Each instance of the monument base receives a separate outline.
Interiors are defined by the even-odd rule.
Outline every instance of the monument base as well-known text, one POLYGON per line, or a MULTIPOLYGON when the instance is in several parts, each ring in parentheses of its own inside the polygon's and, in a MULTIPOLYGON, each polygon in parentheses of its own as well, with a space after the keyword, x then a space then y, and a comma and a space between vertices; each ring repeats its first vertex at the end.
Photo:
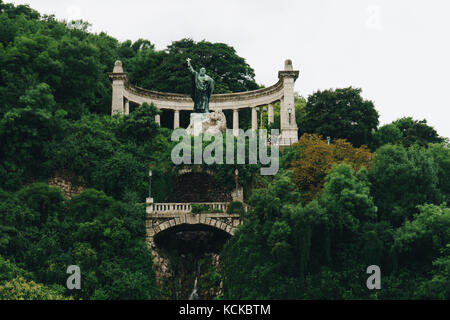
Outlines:
POLYGON ((198 136, 202 134, 209 134, 213 135, 222 133, 226 131, 226 119, 224 113, 220 110, 215 110, 214 112, 208 113, 192 113, 190 116, 190 124, 186 130, 189 135, 198 136))
POLYGON ((190 123, 187 129, 188 134, 191 135, 197 136, 203 133, 203 123, 206 121, 209 114, 207 113, 192 113, 190 116, 190 123))

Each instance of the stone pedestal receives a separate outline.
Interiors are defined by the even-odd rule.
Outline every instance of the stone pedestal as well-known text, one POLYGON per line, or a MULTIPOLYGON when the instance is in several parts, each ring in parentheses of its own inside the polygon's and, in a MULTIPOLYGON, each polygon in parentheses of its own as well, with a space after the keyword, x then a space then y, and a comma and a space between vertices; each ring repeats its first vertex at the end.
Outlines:
POLYGON ((190 116, 190 124, 188 128, 187 129, 188 134, 192 135, 197 136, 203 133, 203 124, 207 119, 209 114, 207 113, 192 113, 190 116))
POLYGON ((153 198, 146 198, 146 213, 150 214, 151 213, 153 212, 153 208, 154 200, 153 198))
POLYGON ((236 188, 231 194, 231 196, 233 201, 237 201, 244 202, 244 194, 243 187, 238 187, 240 188, 236 190, 236 188))
POLYGON ((223 112, 219 110, 209 113, 192 113, 190 116, 190 124, 186 130, 189 135, 197 136, 203 134, 209 134, 213 135, 222 133, 226 131, 226 118, 223 112))

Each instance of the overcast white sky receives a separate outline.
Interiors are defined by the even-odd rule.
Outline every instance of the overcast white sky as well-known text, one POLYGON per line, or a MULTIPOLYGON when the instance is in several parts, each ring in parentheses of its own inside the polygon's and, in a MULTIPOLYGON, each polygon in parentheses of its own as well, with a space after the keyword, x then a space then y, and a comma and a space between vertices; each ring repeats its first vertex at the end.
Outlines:
POLYGON ((373 101, 380 114, 380 121, 384 124, 403 116, 411 116, 419 120, 426 118, 429 124, 435 127, 440 135, 450 137, 450 89, 450 1, 446 0, 310 0, 306 1, 294 0, 126 0, 5 0, 18 4, 28 4, 42 13, 55 14, 58 19, 82 19, 91 23, 93 32, 104 31, 120 40, 144 38, 149 40, 162 50, 173 41, 188 37, 198 41, 205 39, 212 42, 223 42, 232 46, 255 70, 257 82, 268 86, 277 82, 277 71, 282 69, 285 58, 293 59, 294 68, 300 70, 300 77, 297 81, 295 90, 305 97, 319 89, 353 86, 362 88, 364 97, 373 101))

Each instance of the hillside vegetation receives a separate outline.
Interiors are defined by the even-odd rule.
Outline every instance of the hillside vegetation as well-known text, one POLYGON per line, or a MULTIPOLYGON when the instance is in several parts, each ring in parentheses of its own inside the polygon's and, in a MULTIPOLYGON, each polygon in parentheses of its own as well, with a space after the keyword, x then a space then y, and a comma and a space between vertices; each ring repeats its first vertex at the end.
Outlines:
MULTIPOLYGON (((175 41, 164 50, 157 50, 149 40, 121 42, 104 33, 92 34, 86 22, 67 23, 52 16, 43 16, 27 6, 16 6, 0 2, 0 299, 157 299, 162 297, 152 270, 152 256, 145 243, 144 202, 148 194, 148 165, 153 169, 153 196, 156 201, 166 201, 174 188, 177 169, 169 158, 174 143, 170 141, 171 130, 157 125, 153 119, 159 111, 152 105, 145 104, 127 116, 110 116, 111 84, 107 75, 116 60, 121 60, 133 83, 144 88, 170 92, 189 93, 190 83, 185 59, 190 56, 195 64, 204 66, 215 80, 217 93, 246 91, 259 88, 252 68, 227 44, 187 39, 175 41), (60 173, 83 181, 85 190, 69 199, 47 181, 60 173), (82 290, 65 289, 68 265, 79 265, 82 271, 82 290)), ((351 87, 317 92, 306 98, 296 96, 296 110, 300 141, 282 153, 280 173, 273 177, 259 177, 259 165, 239 165, 239 181, 245 188, 247 202, 253 207, 236 233, 226 244, 221 256, 221 269, 211 271, 217 282, 223 281, 223 299, 450 299, 450 159, 449 143, 424 121, 406 117, 380 127, 374 104, 361 96, 361 89, 351 87), (366 267, 379 264, 382 271, 382 290, 371 291, 366 288, 366 267)), ((217 183, 230 191, 234 186, 234 166, 215 165, 210 167, 217 183)), ((241 117, 244 127, 249 125, 249 115, 241 117)))

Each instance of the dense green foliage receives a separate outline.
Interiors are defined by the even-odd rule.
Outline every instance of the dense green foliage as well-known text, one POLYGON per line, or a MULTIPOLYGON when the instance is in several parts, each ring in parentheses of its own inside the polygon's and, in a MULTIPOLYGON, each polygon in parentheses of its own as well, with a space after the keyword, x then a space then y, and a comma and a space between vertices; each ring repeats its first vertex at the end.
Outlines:
POLYGON ((439 143, 444 142, 443 138, 438 136, 437 132, 431 127, 427 125, 427 121, 425 120, 420 121, 414 120, 410 117, 404 117, 381 127, 373 134, 373 139, 372 143, 374 148, 381 146, 388 143, 395 144, 401 144, 406 147, 416 144, 423 146, 427 146, 428 143, 439 143))
MULTIPOLYGON (((61 288, 56 292, 84 299, 148 299, 157 297, 150 255, 144 242, 145 230, 143 224, 144 209, 142 205, 133 205, 116 201, 97 190, 89 189, 69 201, 64 200, 59 190, 42 183, 36 183, 13 194, 1 191, 0 211, 1 215, 0 232, 1 238, 0 255, 8 258, 27 271, 25 275, 29 280, 47 284, 61 288), (63 287, 67 278, 65 271, 69 265, 79 265, 83 274, 82 290, 70 292, 63 287)), ((19 287, 13 297, 21 294, 20 285, 26 290, 26 281, 15 277, 24 277, 23 273, 16 270, 12 270, 14 276, 6 279, 16 278, 16 282, 3 284, 7 286, 19 287)))
POLYGON ((2 68, 0 75, 0 116, 19 105, 44 108, 50 111, 56 106, 67 111, 70 119, 79 119, 82 115, 92 112, 110 114, 111 88, 107 73, 111 71, 116 60, 122 60, 132 82, 147 89, 183 93, 189 93, 190 76, 185 59, 191 57, 195 68, 206 67, 209 74, 216 80, 216 93, 245 91, 259 88, 254 79, 254 72, 244 59, 238 56, 233 48, 223 43, 212 43, 205 41, 197 43, 189 39, 184 39, 174 42, 165 50, 157 51, 148 40, 126 41, 122 43, 104 33, 94 34, 86 32, 87 23, 72 24, 70 29, 65 23, 56 20, 54 16, 43 16, 26 6, 15 6, 0 2, 0 19, 2 26, 0 34, 0 64, 2 68))
POLYGON ((186 58, 191 58, 193 62, 193 67, 197 70, 204 66, 209 74, 216 82, 214 92, 218 93, 237 92, 258 89, 259 87, 254 80, 254 71, 241 57, 237 56, 233 48, 223 43, 213 43, 202 41, 197 43, 190 39, 184 39, 172 43, 165 51, 155 51, 153 47, 149 42, 139 41, 133 44, 130 40, 120 45, 120 52, 126 57, 124 61, 126 70, 129 71, 131 80, 139 86, 160 91, 183 93, 191 93, 191 76, 186 66, 186 58))
MULTIPOLYGON (((258 88, 251 67, 227 44, 183 39, 158 52, 148 40, 120 42, 104 33, 90 34, 86 23, 68 25, 50 16, 43 16, 26 6, 16 6, 0 2, 0 199, 0 299, 153 299, 165 296, 157 289, 151 253, 145 243, 144 200, 148 195, 148 169, 152 169, 152 198, 162 203, 174 189, 175 178, 184 166, 175 166, 170 159, 175 142, 171 142, 171 130, 158 126, 154 120, 159 111, 152 105, 145 104, 125 116, 109 116, 111 101, 111 85, 107 75, 117 58, 122 60, 132 82, 148 89, 187 93, 190 85, 185 59, 191 56, 195 67, 205 66, 216 82, 216 92, 236 92, 258 88), (66 199, 58 188, 49 187, 49 179, 62 176, 85 190, 66 199), (79 265, 82 273, 81 291, 65 289, 68 265, 79 265)), ((237 299, 383 299, 450 298, 450 147, 426 122, 403 118, 377 129, 378 115, 372 102, 362 99, 360 89, 347 88, 316 92, 307 99, 295 96, 295 110, 301 133, 307 133, 297 145, 284 152, 279 173, 273 177, 259 176, 260 163, 251 165, 201 164, 196 169, 213 173, 215 181, 229 191, 235 187, 234 169, 239 169, 239 182, 252 209, 245 213, 241 202, 231 202, 228 213, 240 213, 244 222, 227 243, 221 255, 221 269, 210 264, 211 257, 203 257, 202 268, 208 272, 201 275, 217 288, 223 280, 223 297, 237 299), (369 291, 366 286, 366 268, 374 263, 382 269, 382 291, 369 291), (323 138, 332 137, 331 147, 323 138), (368 144, 373 154, 366 147, 356 148, 368 144)), ((250 113, 240 116, 241 128, 248 128, 250 113)), ((273 128, 279 124, 279 107, 277 103, 273 128)), ((205 214, 206 208, 194 204, 194 211, 205 214)), ((184 260, 199 265, 192 255, 184 260)), ((267 120, 267 111, 261 111, 264 124, 267 120)), ((203 141, 202 149, 208 148, 210 141, 203 141)), ((208 291, 203 282, 198 289, 208 291)))
MULTIPOLYGON (((450 299, 448 287, 449 275, 450 208, 431 204, 418 206, 416 212, 400 226, 396 215, 383 217, 375 205, 376 200, 382 203, 384 194, 375 198, 371 195, 368 171, 364 169, 355 174, 349 165, 336 165, 328 174, 324 190, 312 201, 305 205, 299 202, 299 196, 288 174, 279 174, 267 188, 254 191, 250 203, 255 210, 247 216, 247 221, 227 244, 222 255, 223 266, 224 298, 229 299, 443 299, 450 299), (382 290, 377 292, 366 289, 366 268, 370 265, 380 265, 382 272, 382 290)), ((409 189, 414 190, 414 183, 410 182, 409 189)))
POLYGON ((342 89, 318 91, 309 96, 305 109, 305 115, 299 127, 301 132, 316 133, 326 137, 347 139, 351 143, 356 146, 367 145, 371 140, 372 130, 376 129, 378 125, 378 113, 375 109, 374 105, 371 101, 365 100, 361 97, 361 89, 357 89, 350 87, 342 89))

